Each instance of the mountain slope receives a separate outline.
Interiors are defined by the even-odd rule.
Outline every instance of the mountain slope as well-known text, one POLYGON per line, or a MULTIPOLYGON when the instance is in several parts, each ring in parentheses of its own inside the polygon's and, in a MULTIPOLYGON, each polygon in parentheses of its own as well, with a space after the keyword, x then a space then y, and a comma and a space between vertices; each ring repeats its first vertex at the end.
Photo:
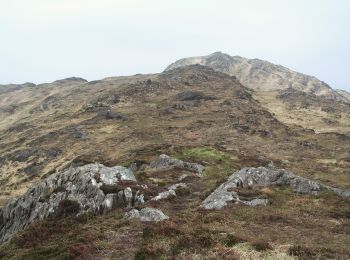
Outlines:
POLYGON ((340 95, 347 99, 348 100, 350 100, 350 93, 344 90, 338 89, 334 90, 340 95))
MULTIPOLYGON (((3 201, 15 194, 23 193, 28 185, 44 175, 72 164, 97 161, 109 165, 134 159, 138 154, 155 155, 159 149, 165 153, 186 147, 207 146, 218 146, 235 151, 235 156, 239 156, 243 153, 258 157, 258 154, 280 160, 286 143, 293 142, 284 156, 289 157, 300 156, 299 146, 303 139, 319 139, 317 135, 310 135, 297 128, 289 128, 274 118, 270 112, 266 111, 236 79, 227 75, 202 66, 191 66, 172 70, 159 74, 111 78, 89 82, 83 80, 69 79, 0 94, 0 170, 1 174, 0 183, 3 190, 0 196, 3 201), (290 142, 285 137, 291 135, 290 131, 302 132, 301 137, 296 137, 290 142), (276 148, 271 150, 271 145, 276 148)), ((317 152, 316 158, 322 158, 321 154, 317 152)))
MULTIPOLYGON (((244 167, 266 166, 284 168, 298 175, 322 182, 333 187, 350 188, 349 162, 350 137, 337 133, 317 133, 294 125, 286 126, 256 100, 249 89, 240 84, 236 78, 204 66, 195 65, 173 69, 159 74, 109 78, 89 82, 72 78, 31 87, 24 87, 0 94, 0 206, 14 196, 22 194, 48 176, 57 176, 64 172, 68 175, 80 166, 95 162, 110 166, 132 166, 139 185, 145 184, 152 197, 181 181, 188 187, 176 191, 177 197, 156 201, 148 201, 147 206, 161 209, 170 219, 163 223, 142 223, 124 218, 125 209, 118 208, 103 216, 81 216, 75 219, 72 215, 35 222, 8 242, 0 246, 0 257, 11 259, 154 259, 162 258, 263 259, 268 257, 290 259, 297 254, 308 259, 326 256, 330 258, 348 259, 350 255, 348 248, 349 240, 349 200, 327 192, 322 192, 316 196, 292 193, 287 187, 269 187, 265 189, 245 189, 238 191, 241 198, 253 197, 266 198, 272 203, 263 207, 251 207, 233 204, 221 211, 204 211, 199 207, 205 198, 234 172, 244 167), (153 163, 163 153, 190 163, 198 163, 206 167, 201 177, 180 168, 150 170, 144 166, 161 165, 165 162, 153 163)), ((47 205, 49 200, 59 194, 64 194, 68 190, 57 187, 53 190, 42 190, 37 206, 47 205)), ((280 100, 301 100, 293 94, 284 93, 280 100)), ((26 214, 32 205, 23 202, 22 213, 26 214)), ((0 217, 0 223, 7 223, 7 219, 0 217)), ((105 196, 109 195, 110 190, 104 188, 105 196)), ((102 175, 94 174, 94 178, 100 179, 102 175)), ((32 194, 33 188, 27 194, 32 194)))
POLYGON ((215 70, 234 76, 245 86, 253 90, 255 98, 259 100, 270 112, 274 113, 279 120, 289 125, 293 124, 312 129, 318 132, 333 132, 350 133, 350 100, 345 91, 334 90, 325 83, 314 77, 295 72, 282 66, 273 64, 269 62, 257 59, 248 59, 237 56, 230 56, 217 51, 211 55, 181 59, 168 66, 165 70, 171 70, 171 69, 192 64, 201 64, 212 68, 215 70), (297 95, 300 99, 295 98, 297 95), (299 95, 302 93, 306 95, 299 95))
POLYGON ((231 56, 220 52, 216 52, 207 56, 194 57, 182 59, 168 66, 165 70, 169 70, 178 67, 193 64, 197 64, 204 65, 236 77, 244 86, 259 91, 269 91, 282 90, 290 88, 312 94, 329 98, 335 100, 349 101, 339 94, 324 82, 317 79, 317 78, 293 71, 283 66, 273 64, 269 62, 257 59, 249 59, 238 56, 231 56))

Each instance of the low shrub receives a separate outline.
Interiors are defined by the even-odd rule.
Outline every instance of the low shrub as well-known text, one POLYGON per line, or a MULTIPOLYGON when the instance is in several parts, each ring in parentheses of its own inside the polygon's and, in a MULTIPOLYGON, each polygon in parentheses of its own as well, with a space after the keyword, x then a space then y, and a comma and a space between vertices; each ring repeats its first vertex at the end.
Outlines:
POLYGON ((68 256, 70 259, 81 260, 91 260, 95 259, 93 256, 94 248, 93 246, 89 244, 78 243, 71 245, 68 249, 68 256))
POLYGON ((300 258, 301 259, 309 259, 315 256, 315 252, 313 252, 310 248, 301 246, 300 245, 296 245, 291 247, 288 249, 288 254, 292 256, 296 256, 300 258))
POLYGON ((71 200, 65 199, 67 200, 62 200, 59 204, 56 213, 56 217, 65 217, 75 215, 78 213, 79 213, 80 208, 80 204, 78 202, 71 200))

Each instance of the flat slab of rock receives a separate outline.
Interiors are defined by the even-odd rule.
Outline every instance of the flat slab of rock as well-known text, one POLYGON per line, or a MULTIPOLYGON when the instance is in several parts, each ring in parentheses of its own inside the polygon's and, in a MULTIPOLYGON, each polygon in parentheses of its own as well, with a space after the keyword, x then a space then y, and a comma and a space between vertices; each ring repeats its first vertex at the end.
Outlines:
POLYGON ((144 198, 141 192, 143 188, 134 192, 128 187, 123 187, 118 190, 118 183, 122 181, 127 181, 136 182, 136 179, 132 171, 121 166, 109 167, 99 164, 90 164, 79 167, 69 169, 63 172, 53 174, 27 191, 24 195, 18 198, 10 200, 3 208, 0 208, 0 243, 7 240, 18 231, 23 229, 29 224, 37 220, 41 220, 56 214, 62 201, 73 201, 78 207, 76 214, 81 214, 85 212, 98 213, 103 213, 115 207, 127 206, 136 206, 144 203, 144 198), (105 194, 102 188, 106 185, 115 189, 105 194))
POLYGON ((168 219, 170 218, 161 211, 162 210, 151 208, 144 208, 140 210, 134 209, 133 209, 126 213, 124 217, 127 219, 138 219, 143 222, 158 222, 163 221, 168 219))
POLYGON ((201 207, 207 209, 221 209, 231 202, 237 203, 241 203, 252 206, 267 205, 269 200, 265 199, 253 199, 249 201, 243 200, 240 199, 238 193, 232 190, 239 188, 251 188, 257 186, 271 186, 275 185, 282 186, 290 186, 294 192, 305 194, 318 194, 322 187, 334 191, 336 194, 345 196, 349 195, 350 191, 345 191, 327 186, 305 178, 303 177, 297 176, 290 172, 283 169, 276 169, 261 167, 256 168, 244 168, 231 175, 226 182, 222 184, 202 202, 201 207))
POLYGON ((204 167, 203 165, 197 163, 193 163, 185 162, 184 161, 172 158, 164 154, 162 154, 155 160, 150 163, 149 168, 149 169, 157 171, 164 170, 178 169, 190 171, 196 173, 198 177, 199 175, 200 177, 203 175, 204 167))

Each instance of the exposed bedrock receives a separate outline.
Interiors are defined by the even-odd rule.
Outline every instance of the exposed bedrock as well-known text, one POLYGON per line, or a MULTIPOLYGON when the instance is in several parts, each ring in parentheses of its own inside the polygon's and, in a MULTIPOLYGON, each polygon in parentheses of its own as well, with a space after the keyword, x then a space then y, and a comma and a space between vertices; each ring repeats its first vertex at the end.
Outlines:
POLYGON ((207 209, 221 209, 228 205, 229 202, 240 203, 252 206, 267 205, 269 201, 266 199, 257 198, 250 200, 241 199, 239 195, 234 189, 245 188, 271 186, 275 185, 282 186, 290 186, 294 192, 305 194, 318 194, 322 188, 330 190, 341 196, 350 197, 350 192, 336 188, 333 188, 317 182, 295 175, 291 172, 281 169, 276 169, 261 167, 256 168, 244 168, 231 175, 226 182, 222 184, 202 202, 201 207, 207 209))
POLYGON ((93 213, 103 213, 115 207, 128 207, 137 206, 144 203, 144 197, 142 192, 145 187, 137 184, 136 179, 132 171, 121 166, 107 167, 100 164, 90 164, 80 167, 72 168, 62 172, 53 174, 43 181, 31 188, 22 196, 18 198, 10 200, 3 208, 0 208, 0 243, 4 242, 31 223, 37 220, 41 220, 59 214, 63 209, 64 205, 72 204, 76 205, 76 211, 73 213, 77 215, 90 212, 93 213), (130 184, 133 190, 128 185, 130 184))
POLYGON ((178 169, 185 170, 196 173, 200 178, 203 174, 204 168, 204 166, 197 163, 193 163, 185 162, 184 161, 172 158, 164 154, 162 154, 156 159, 150 163, 149 168, 150 170, 157 171, 163 170, 178 169))

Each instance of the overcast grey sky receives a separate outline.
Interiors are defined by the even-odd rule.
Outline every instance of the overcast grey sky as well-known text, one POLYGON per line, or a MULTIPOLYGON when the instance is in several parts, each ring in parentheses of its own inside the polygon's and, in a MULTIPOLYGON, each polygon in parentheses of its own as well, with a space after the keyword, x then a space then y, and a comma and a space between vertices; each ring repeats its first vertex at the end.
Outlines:
POLYGON ((0 0, 0 84, 29 82, 40 83, 73 76, 81 77, 92 80, 109 76, 128 75, 139 73, 154 73, 162 71, 168 64, 180 58, 207 54, 218 51, 250 58, 259 58, 283 65, 297 71, 313 75, 326 82, 334 88, 350 89, 350 1, 346 0, 174 0, 47 0, 0 0))

